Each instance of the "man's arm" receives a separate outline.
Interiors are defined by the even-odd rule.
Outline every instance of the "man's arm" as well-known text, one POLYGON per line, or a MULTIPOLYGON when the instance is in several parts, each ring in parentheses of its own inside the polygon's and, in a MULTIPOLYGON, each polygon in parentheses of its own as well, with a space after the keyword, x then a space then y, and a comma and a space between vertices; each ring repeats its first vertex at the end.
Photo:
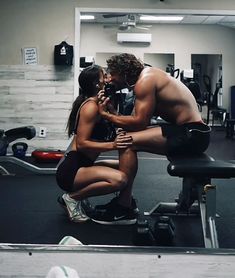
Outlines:
POLYGON ((144 86, 144 84, 137 84, 135 88, 135 94, 136 96, 134 110, 134 114, 129 116, 119 115, 113 114, 108 111, 107 108, 108 99, 104 100, 104 102, 99 104, 99 109, 102 116, 106 119, 112 122, 117 126, 129 131, 136 131, 145 129, 149 124, 154 111, 155 105, 155 94, 153 86, 144 86))

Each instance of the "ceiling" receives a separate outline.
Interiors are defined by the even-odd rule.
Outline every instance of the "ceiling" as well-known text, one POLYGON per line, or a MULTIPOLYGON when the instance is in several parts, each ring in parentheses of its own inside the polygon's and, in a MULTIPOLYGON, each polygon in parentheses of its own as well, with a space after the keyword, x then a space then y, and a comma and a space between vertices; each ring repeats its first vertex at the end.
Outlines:
MULTIPOLYGON (((180 21, 175 22, 167 21, 162 22, 158 21, 146 21, 144 22, 139 20, 140 16, 140 14, 135 14, 135 21, 138 26, 144 25, 163 24, 161 23, 168 24, 198 24, 202 25, 209 24, 216 24, 233 28, 235 28, 235 15, 212 15, 202 14, 198 15, 192 14, 193 15, 186 14, 188 15, 184 15, 176 14, 183 17, 184 18, 180 21)), ((110 25, 110 27, 114 25, 120 26, 120 24, 122 24, 128 21, 128 14, 107 13, 101 14, 103 13, 85 13, 88 14, 92 14, 95 16, 95 20, 89 20, 85 22, 103 23, 106 26, 110 25), (107 17, 103 16, 107 15, 107 17)), ((166 16, 166 14, 163 15, 166 16)))

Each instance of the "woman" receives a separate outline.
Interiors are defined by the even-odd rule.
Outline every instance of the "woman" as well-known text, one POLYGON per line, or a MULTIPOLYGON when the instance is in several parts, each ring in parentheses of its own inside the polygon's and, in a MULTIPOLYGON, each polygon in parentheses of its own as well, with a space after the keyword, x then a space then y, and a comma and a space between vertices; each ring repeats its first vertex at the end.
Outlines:
POLYGON ((108 194, 114 192, 119 191, 125 187, 127 183, 127 176, 122 172, 118 170, 118 164, 105 162, 104 163, 98 162, 95 165, 95 161, 101 152, 124 149, 131 145, 133 139, 123 133, 117 135, 113 142, 108 139, 109 128, 99 114, 98 109, 98 99, 97 95, 99 91, 103 90, 105 83, 105 78, 103 69, 97 65, 86 67, 79 75, 80 94, 73 104, 72 110, 69 117, 67 126, 69 137, 73 135, 73 138, 69 148, 64 157, 59 164, 57 170, 56 177, 58 185, 66 192, 62 197, 65 207, 67 210, 70 220, 76 222, 84 222, 90 218, 84 212, 81 207, 81 201, 88 197, 108 194), (112 166, 113 168, 107 166, 112 166))

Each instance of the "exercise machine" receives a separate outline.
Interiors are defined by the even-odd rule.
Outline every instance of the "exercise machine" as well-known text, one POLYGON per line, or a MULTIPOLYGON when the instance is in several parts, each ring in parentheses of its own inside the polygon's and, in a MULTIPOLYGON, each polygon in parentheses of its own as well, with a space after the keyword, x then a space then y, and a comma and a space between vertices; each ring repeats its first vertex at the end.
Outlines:
POLYGON ((6 131, 5 131, 1 129, 0 132, 0 155, 3 156, 7 154, 7 149, 10 143, 18 139, 24 138, 28 140, 29 140, 35 137, 36 133, 36 131, 34 127, 32 126, 24 126, 22 127, 21 127, 10 129, 6 131))
POLYGON ((34 165, 28 162, 13 156, 8 156, 7 153, 7 149, 10 143, 18 139, 24 138, 28 140, 29 140, 35 137, 36 133, 35 127, 33 126, 24 126, 22 127, 21 127, 10 129, 6 131, 2 130, 0 130, 0 175, 11 175, 11 174, 3 164, 9 163, 12 164, 17 165, 36 174, 55 174, 56 170, 56 168, 41 168, 34 165))
POLYGON ((176 70, 173 64, 168 64, 166 68, 166 72, 171 76, 177 79, 179 77, 180 73, 180 69, 177 68, 176 70))
POLYGON ((205 154, 200 155, 180 157, 168 157, 169 163, 167 170, 170 175, 173 176, 182 178, 182 189, 176 201, 177 202, 169 203, 160 202, 149 211, 144 213, 146 215, 171 215, 182 216, 180 215, 188 216, 198 214, 200 215, 203 233, 204 245, 207 248, 219 248, 218 238, 217 234, 216 225, 216 186, 210 182, 213 179, 227 179, 235 177, 235 163, 219 160, 215 160, 211 157, 205 154))
POLYGON ((202 107, 205 103, 205 100, 200 87, 199 83, 195 80, 194 75, 195 75, 194 72, 194 69, 184 70, 180 73, 180 78, 181 82, 185 84, 191 92, 193 95, 198 105, 199 111, 202 112, 202 107))
POLYGON ((208 93, 207 106, 208 106, 207 113, 207 124, 209 124, 210 118, 210 114, 212 114, 212 126, 214 126, 214 123, 215 119, 219 119, 220 121, 221 126, 224 126, 225 124, 226 119, 227 115, 227 110, 223 108, 218 105, 218 99, 220 92, 222 89, 222 75, 216 84, 216 87, 214 93, 212 93, 211 78, 207 75, 203 75, 203 81, 208 93))

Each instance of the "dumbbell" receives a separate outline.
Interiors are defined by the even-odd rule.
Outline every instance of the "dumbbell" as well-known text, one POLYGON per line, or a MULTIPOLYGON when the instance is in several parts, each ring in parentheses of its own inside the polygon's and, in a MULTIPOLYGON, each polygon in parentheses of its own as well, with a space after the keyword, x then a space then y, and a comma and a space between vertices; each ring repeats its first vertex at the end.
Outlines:
POLYGON ((159 217, 155 223, 154 225, 154 229, 153 233, 155 240, 156 245, 163 246, 172 246, 174 242, 174 240, 175 232, 174 234, 175 226, 171 218, 167 216, 159 216, 159 217))
POLYGON ((134 228, 133 240, 133 244, 139 246, 150 246, 155 245, 155 241, 152 230, 151 229, 147 220, 138 220, 136 225, 134 228))

